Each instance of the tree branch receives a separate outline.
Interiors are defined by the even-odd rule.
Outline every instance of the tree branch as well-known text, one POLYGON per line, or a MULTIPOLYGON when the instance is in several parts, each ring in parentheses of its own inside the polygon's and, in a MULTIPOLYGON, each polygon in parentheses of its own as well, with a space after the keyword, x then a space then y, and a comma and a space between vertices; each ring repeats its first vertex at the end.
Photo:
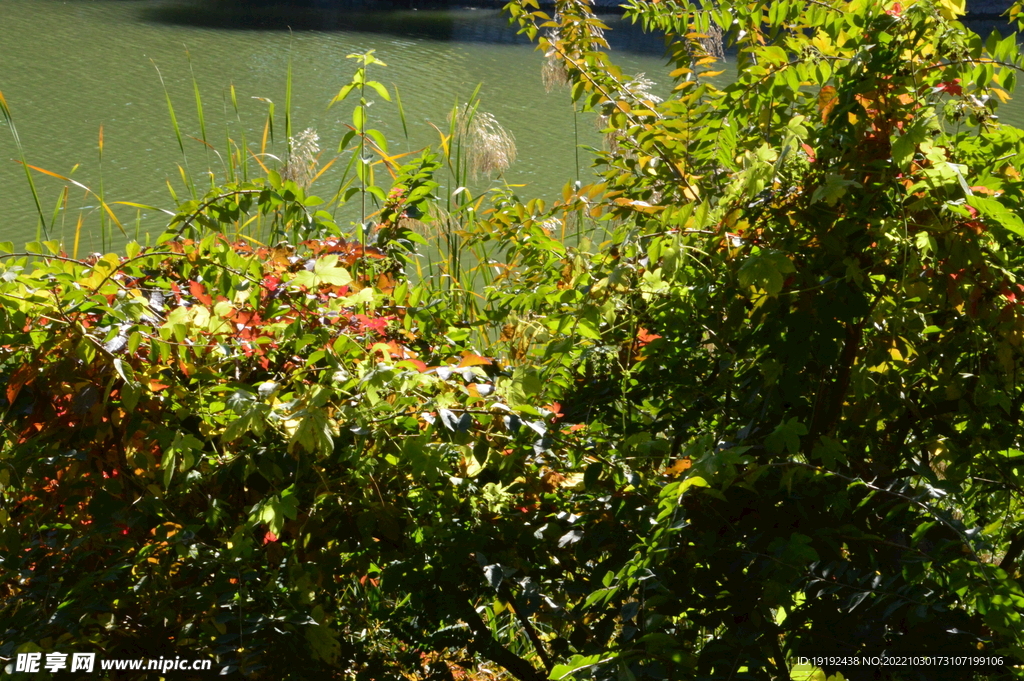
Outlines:
POLYGON ((466 594, 460 592, 456 597, 456 606, 459 617, 465 621, 474 635, 468 647, 471 652, 479 654, 491 660, 501 666, 521 681, 545 681, 548 675, 537 670, 529 662, 508 650, 494 639, 490 630, 476 611, 470 604, 466 594))
POLYGON ((521 610, 507 583, 503 580, 498 589, 500 595, 512 605, 512 609, 522 625, 539 656, 546 670, 550 672, 553 667, 553 665, 536 631, 529 620, 521 610))

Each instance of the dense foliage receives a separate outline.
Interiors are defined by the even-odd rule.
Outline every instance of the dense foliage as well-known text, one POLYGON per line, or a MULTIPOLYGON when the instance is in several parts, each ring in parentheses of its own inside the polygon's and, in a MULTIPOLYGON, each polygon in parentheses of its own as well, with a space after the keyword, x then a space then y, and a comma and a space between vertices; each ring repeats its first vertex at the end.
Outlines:
MULTIPOLYGON (((508 8, 572 88, 574 100, 605 117, 610 143, 596 159, 600 183, 570 186, 551 208, 499 188, 485 202, 462 189, 442 200, 435 175, 459 171, 458 115, 434 154, 400 167, 380 134, 367 127, 368 93, 389 94, 368 76, 370 54, 337 99, 358 94, 350 137, 359 184, 335 199, 359 200, 368 228, 348 236, 306 191, 307 172, 231 181, 179 206, 160 245, 87 260, 66 256, 57 243, 36 243, 23 255, 7 245, 0 288, 0 375, 4 376, 1 653, 89 646, 110 656, 211 654, 227 672, 260 678, 325 678, 710 679, 788 679, 799 655, 965 652, 1008 660, 1024 655, 1020 558, 1024 547, 1021 361, 1024 329, 1022 137, 995 115, 1022 65, 1014 37, 981 39, 956 21, 964 7, 951 0, 691 4, 680 0, 632 0, 629 15, 666 34, 677 85, 665 102, 607 62, 601 24, 583 1, 563 0, 552 18, 524 0, 508 8), (441 270, 409 277, 424 226, 443 225, 441 270), (735 52, 736 76, 727 87, 713 85, 717 35, 735 52), (270 240, 235 239, 256 218, 269 225, 270 240), (605 243, 555 237, 606 228, 605 243), (376 187, 372 168, 392 176, 391 190, 376 187)), ((1018 678, 1020 669, 955 667, 842 668, 845 678, 1018 678)))

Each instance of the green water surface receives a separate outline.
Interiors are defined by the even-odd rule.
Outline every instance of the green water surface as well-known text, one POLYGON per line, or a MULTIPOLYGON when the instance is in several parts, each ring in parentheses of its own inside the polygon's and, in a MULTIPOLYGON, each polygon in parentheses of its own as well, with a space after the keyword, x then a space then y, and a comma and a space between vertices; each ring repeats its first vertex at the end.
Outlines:
MULTIPOLYGON (((395 105, 380 100, 371 107, 371 124, 386 133, 394 152, 411 151, 439 140, 435 125, 446 130, 448 111, 480 85, 481 110, 489 111, 516 136, 519 158, 503 180, 527 186, 520 195, 554 198, 576 174, 576 144, 601 145, 592 114, 575 116, 567 89, 546 93, 540 78, 543 56, 517 37, 497 10, 399 11, 374 14, 335 13, 325 19, 322 31, 304 15, 299 30, 289 31, 282 16, 259 28, 197 18, 149 0, 0 0, 0 87, 12 111, 29 163, 66 176, 78 164, 72 178, 99 192, 101 186, 108 202, 124 200, 173 209, 168 182, 180 198, 188 196, 177 166, 185 164, 174 134, 156 67, 162 72, 182 131, 188 167, 196 178, 211 167, 224 179, 219 156, 194 138, 201 137, 186 49, 201 92, 209 144, 223 153, 229 136, 239 144, 244 130, 251 150, 258 151, 268 106, 254 96, 276 102, 276 143, 268 150, 283 157, 285 86, 289 59, 293 67, 292 132, 312 127, 320 134, 323 162, 333 155, 351 117, 351 101, 329 109, 325 106, 351 76, 356 64, 345 55, 372 49, 388 67, 374 67, 371 76, 400 91, 410 134, 406 140, 395 105), (227 91, 233 83, 241 113, 237 121, 227 91), (97 149, 101 124, 104 138, 102 164, 97 149)), ((37 214, 9 130, 0 129, 0 239, 20 243, 36 238, 37 214)), ((644 72, 663 85, 668 81, 658 39, 643 36, 632 26, 620 25, 612 53, 628 72, 644 72)), ((80 253, 100 250, 100 213, 95 200, 73 186, 67 210, 60 213, 49 237, 71 241, 80 212, 85 217, 80 253)), ((65 181, 35 174, 48 223, 65 181)), ((142 211, 140 235, 160 233, 166 218, 155 211, 142 211)), ((336 189, 338 163, 314 188, 314 193, 329 197, 336 189)), ((135 208, 114 207, 132 237, 138 215, 135 208)), ((589 161, 586 152, 579 153, 584 174, 589 161)))

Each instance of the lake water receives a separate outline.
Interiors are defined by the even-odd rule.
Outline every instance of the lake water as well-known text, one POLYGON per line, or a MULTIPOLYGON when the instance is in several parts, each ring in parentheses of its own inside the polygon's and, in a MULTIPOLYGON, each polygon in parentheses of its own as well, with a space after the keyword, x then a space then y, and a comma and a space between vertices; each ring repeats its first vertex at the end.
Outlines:
MULTIPOLYGON (((209 143, 223 152, 228 136, 240 143, 243 127, 253 150, 257 152, 268 108, 254 96, 275 101, 277 144, 268 150, 283 156, 285 85, 289 59, 293 70, 293 133, 311 127, 319 131, 324 161, 334 153, 350 119, 352 102, 325 107, 356 68, 348 54, 373 49, 387 67, 372 67, 370 76, 401 92, 410 135, 406 141, 395 105, 380 100, 371 107, 372 124, 386 133, 394 151, 416 150, 439 139, 433 125, 446 129, 448 112, 480 85, 481 110, 490 112, 515 135, 520 158, 505 175, 507 182, 528 185, 521 194, 554 198, 575 175, 574 115, 567 89, 546 93, 539 77, 543 59, 495 10, 406 11, 372 14, 341 13, 297 15, 298 30, 286 30, 287 17, 270 18, 270 26, 259 26, 194 15, 148 1, 74 0, 0 0, 0 88, 11 108, 29 163, 65 175, 80 163, 72 178, 98 191, 101 183, 108 202, 124 200, 173 209, 168 180, 180 198, 186 195, 177 165, 182 161, 155 66, 162 72, 182 130, 189 165, 195 175, 211 166, 222 173, 217 157, 194 138, 200 135, 186 48, 202 95, 209 143), (233 83, 242 115, 239 124, 227 94, 233 83), (102 166, 97 152, 100 125, 104 136, 102 166)), ((34 204, 25 181, 9 131, 0 128, 0 239, 19 243, 34 238, 37 221, 34 204)), ((629 72, 643 71, 664 85, 668 81, 659 41, 610 16, 615 59, 629 72)), ((86 215, 80 252, 100 249, 98 203, 76 188, 51 237, 70 239, 80 211, 86 215)), ((49 221, 65 182, 36 174, 45 213, 49 221)), ((579 143, 600 146, 600 138, 591 115, 578 116, 579 143)), ((141 233, 159 234, 165 221, 161 213, 143 213, 141 233)), ((136 210, 122 206, 115 209, 131 233, 136 219, 136 210)), ((313 189, 321 196, 333 193, 332 170, 313 189)), ((588 166, 587 155, 581 151, 581 165, 588 166)))
MULTIPOLYGON (((325 108, 356 67, 346 54, 374 49, 387 68, 374 67, 371 76, 400 91, 407 116, 409 139, 405 139, 395 106, 382 101, 371 107, 372 124, 386 133, 394 151, 414 150, 438 140, 433 124, 444 129, 453 103, 465 100, 479 84, 483 110, 490 112, 516 136, 520 158, 505 175, 507 182, 527 185, 519 195, 552 198, 576 175, 576 144, 601 145, 592 114, 574 116, 567 90, 545 92, 539 75, 544 57, 512 29, 498 10, 398 11, 384 13, 292 12, 254 17, 237 13, 201 15, 153 0, 0 0, 0 87, 11 108, 30 164, 66 175, 78 164, 72 178, 98 191, 101 185, 108 202, 124 200, 173 209, 167 183, 182 197, 186 194, 177 166, 182 162, 155 67, 161 70, 182 128, 189 165, 195 175, 211 167, 222 173, 217 157, 194 138, 200 134, 186 49, 202 95, 209 142, 223 152, 227 136, 240 143, 243 129, 256 152, 266 116, 266 105, 253 97, 263 97, 277 103, 277 143, 268 150, 283 156, 285 82, 289 59, 293 69, 293 132, 312 127, 319 132, 325 162, 332 155, 350 120, 351 103, 325 108), (242 113, 237 121, 226 93, 233 83, 242 113), (102 124, 104 137, 103 161, 99 161, 98 136, 102 124)), ((20 243, 34 238, 37 220, 34 205, 23 175, 9 131, 0 129, 0 239, 20 243)), ((668 80, 659 40, 614 17, 607 17, 613 58, 629 73, 644 72, 664 89, 668 80)), ((75 188, 50 237, 69 239, 80 213, 85 219, 80 253, 100 249, 98 203, 75 188)), ((64 181, 36 174, 45 216, 51 218, 64 181)), ((164 215, 150 211, 142 213, 141 234, 162 232, 164 215)), ((318 195, 332 195, 335 166, 313 189, 318 195)), ((1024 108, 1015 100, 1001 112, 1010 120, 1024 123, 1024 108)), ((118 206, 119 216, 133 233, 136 210, 118 206)), ((579 153, 584 172, 589 163, 586 152, 579 153)), ((989 24, 975 27, 987 34, 989 24)))

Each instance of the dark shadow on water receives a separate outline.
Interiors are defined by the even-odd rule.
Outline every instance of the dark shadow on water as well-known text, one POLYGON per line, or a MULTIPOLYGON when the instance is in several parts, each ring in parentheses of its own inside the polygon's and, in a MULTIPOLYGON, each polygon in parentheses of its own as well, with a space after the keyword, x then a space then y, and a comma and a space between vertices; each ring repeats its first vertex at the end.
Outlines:
MULTIPOLYGON (((143 18, 154 23, 182 25, 233 30, 298 30, 367 32, 430 40, 500 44, 530 44, 529 38, 517 34, 517 27, 510 25, 507 18, 496 5, 471 8, 408 7, 400 4, 372 3, 385 9, 368 9, 366 3, 339 2, 335 0, 314 0, 286 3, 270 0, 243 2, 235 0, 199 0, 191 3, 185 2, 150 6, 143 10, 143 18)), ((600 16, 613 29, 606 34, 612 50, 645 54, 664 54, 664 43, 662 37, 642 32, 640 27, 622 19, 618 14, 600 16)))

